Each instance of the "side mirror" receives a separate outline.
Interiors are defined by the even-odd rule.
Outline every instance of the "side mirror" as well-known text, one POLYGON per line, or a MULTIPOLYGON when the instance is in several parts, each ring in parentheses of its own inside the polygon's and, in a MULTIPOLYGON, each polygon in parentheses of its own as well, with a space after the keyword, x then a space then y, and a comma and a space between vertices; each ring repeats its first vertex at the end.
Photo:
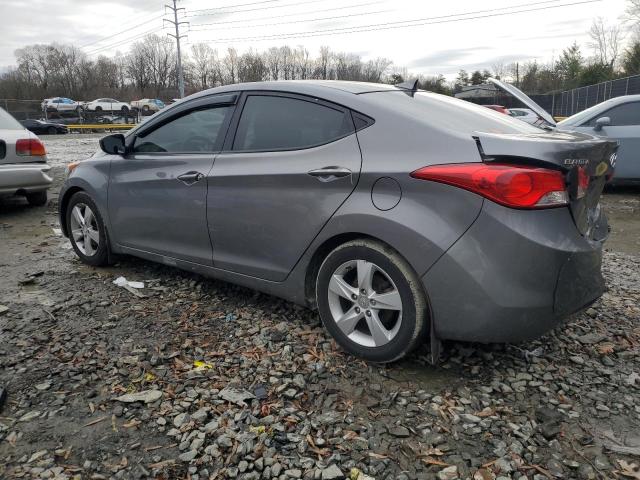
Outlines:
POLYGON ((594 128, 595 131, 601 131, 603 127, 608 126, 612 123, 611 122, 610 117, 601 117, 596 120, 594 128))
POLYGON ((124 155, 126 151, 125 142, 125 138, 123 134, 119 133, 118 134, 114 134, 104 137, 99 141, 101 149, 106 153, 114 155, 124 155))

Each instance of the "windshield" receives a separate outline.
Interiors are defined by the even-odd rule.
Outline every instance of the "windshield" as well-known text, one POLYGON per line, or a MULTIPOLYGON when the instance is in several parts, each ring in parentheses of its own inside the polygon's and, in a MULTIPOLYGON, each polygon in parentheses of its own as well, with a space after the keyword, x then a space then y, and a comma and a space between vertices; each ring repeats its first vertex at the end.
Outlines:
POLYGON ((24 127, 12 116, 4 110, 5 109, 0 108, 0 129, 11 130, 24 130, 24 127))
POLYGON ((611 106, 616 103, 611 99, 595 105, 581 112, 577 113, 558 123, 559 126, 566 125, 577 126, 588 120, 599 112, 607 110, 611 106))

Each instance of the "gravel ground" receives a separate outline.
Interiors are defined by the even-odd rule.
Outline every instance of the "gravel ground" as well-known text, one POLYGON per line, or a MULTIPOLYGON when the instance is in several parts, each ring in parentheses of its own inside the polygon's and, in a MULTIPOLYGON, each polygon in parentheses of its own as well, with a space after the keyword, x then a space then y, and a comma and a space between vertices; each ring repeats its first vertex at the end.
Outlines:
POLYGON ((94 269, 79 263, 65 239, 55 234, 57 194, 65 162, 91 154, 97 147, 97 136, 44 137, 57 178, 48 207, 31 208, 22 199, 0 203, 0 384, 8 393, 0 419, 0 478, 59 478, 322 479, 457 479, 640 478, 640 190, 608 191, 604 202, 614 227, 603 266, 609 290, 598 302, 540 340, 521 345, 446 344, 440 365, 428 365, 426 346, 404 361, 387 367, 367 364, 341 353, 320 326, 315 313, 253 291, 128 257, 112 268, 94 269), (119 275, 146 282, 141 298, 111 283, 119 275))

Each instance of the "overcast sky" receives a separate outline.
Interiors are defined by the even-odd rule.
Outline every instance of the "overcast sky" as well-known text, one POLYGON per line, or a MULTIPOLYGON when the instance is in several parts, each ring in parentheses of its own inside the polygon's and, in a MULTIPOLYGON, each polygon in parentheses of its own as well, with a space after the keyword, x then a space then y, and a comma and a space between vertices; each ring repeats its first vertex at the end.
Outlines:
MULTIPOLYGON (((625 7, 625 0, 604 0, 575 4, 581 0, 519 0, 450 1, 372 0, 239 0, 233 4, 229 1, 185 0, 179 2, 182 20, 190 23, 182 26, 188 37, 184 40, 187 53, 192 42, 207 41, 221 52, 231 45, 241 52, 251 47, 261 50, 273 46, 304 45, 314 57, 321 45, 328 45, 332 50, 356 53, 367 59, 380 56, 390 58, 395 65, 408 67, 411 72, 429 74, 444 74, 451 80, 459 69, 491 68, 492 64, 532 60, 549 61, 575 40, 582 46, 584 54, 590 54, 587 32, 594 18, 602 15, 609 23, 619 22, 625 7)), ((164 0, 112 0, 106 1, 62 0, 0 0, 0 16, 3 25, 0 46, 0 67, 15 64, 14 51, 27 44, 56 42, 77 45, 92 57, 126 52, 128 45, 149 31, 164 35, 171 30, 163 27, 164 0)))

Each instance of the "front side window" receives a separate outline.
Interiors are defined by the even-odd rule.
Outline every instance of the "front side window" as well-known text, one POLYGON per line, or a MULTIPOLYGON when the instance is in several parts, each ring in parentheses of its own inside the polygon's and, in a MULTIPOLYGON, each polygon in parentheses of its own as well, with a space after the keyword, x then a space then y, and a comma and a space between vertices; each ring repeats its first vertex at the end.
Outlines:
POLYGON ((591 119, 588 123, 589 126, 595 126, 597 119, 603 117, 609 117, 611 122, 610 126, 623 126, 640 125, 640 102, 632 102, 618 105, 591 119))
POLYGON ((134 152, 139 153, 190 153, 211 152, 219 150, 224 134, 225 121, 231 110, 230 106, 222 106, 213 108, 194 110, 178 117, 162 125, 143 136, 136 137, 134 144, 134 152))
POLYGON ((353 125, 350 115, 346 112, 316 102, 281 96, 255 95, 249 95, 246 100, 238 126, 233 145, 233 150, 240 151, 271 151, 301 149, 328 143, 343 137, 353 132, 353 125))

